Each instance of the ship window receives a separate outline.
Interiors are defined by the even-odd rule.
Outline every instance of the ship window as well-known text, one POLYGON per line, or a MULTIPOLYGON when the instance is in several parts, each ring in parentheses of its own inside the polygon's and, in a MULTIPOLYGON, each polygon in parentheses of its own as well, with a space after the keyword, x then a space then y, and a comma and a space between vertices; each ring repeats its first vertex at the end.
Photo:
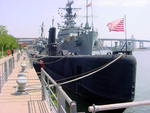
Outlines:
POLYGON ((77 36, 77 33, 70 33, 70 36, 77 36))

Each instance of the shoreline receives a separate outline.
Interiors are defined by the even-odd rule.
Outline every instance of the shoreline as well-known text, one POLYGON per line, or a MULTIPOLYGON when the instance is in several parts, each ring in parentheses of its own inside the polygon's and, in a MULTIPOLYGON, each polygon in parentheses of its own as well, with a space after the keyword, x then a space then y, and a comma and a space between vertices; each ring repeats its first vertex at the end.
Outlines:
POLYGON ((133 51, 149 51, 150 49, 136 49, 133 51))

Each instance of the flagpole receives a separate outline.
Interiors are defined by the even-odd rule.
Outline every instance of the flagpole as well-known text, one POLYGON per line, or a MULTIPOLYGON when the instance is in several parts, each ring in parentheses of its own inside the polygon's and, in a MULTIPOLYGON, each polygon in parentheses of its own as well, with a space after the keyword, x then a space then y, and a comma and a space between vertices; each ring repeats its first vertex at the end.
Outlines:
POLYGON ((126 15, 124 15, 124 18, 125 22, 124 20, 125 28, 125 37, 126 49, 126 53, 127 51, 127 35, 126 22, 126 15))
MULTIPOLYGON (((91 9, 92 21, 92 31, 94 27, 93 24, 93 5, 91 5, 91 9)), ((91 1, 91 3, 92 3, 92 2, 91 1)))
MULTIPOLYGON (((86 7, 86 17, 86 22, 88 22, 88 7, 86 7)), ((88 5, 88 0, 86 0, 86 6, 88 5)))
POLYGON ((85 28, 89 28, 88 19, 88 9, 87 4, 88 6, 88 0, 86 0, 86 23, 85 28))

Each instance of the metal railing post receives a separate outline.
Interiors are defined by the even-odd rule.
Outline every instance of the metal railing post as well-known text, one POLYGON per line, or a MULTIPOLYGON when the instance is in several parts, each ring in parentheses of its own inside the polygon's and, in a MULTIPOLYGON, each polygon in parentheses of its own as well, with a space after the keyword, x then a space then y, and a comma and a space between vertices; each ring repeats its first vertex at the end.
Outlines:
POLYGON ((77 108, 75 100, 74 102, 73 100, 70 104, 70 113, 77 113, 77 108))
POLYGON ((42 70, 41 68, 41 79, 42 91, 42 100, 45 100, 45 91, 46 89, 44 79, 45 79, 45 75, 43 71, 42 70))
POLYGON ((33 59, 31 55, 29 53, 30 61, 31 68, 33 68, 33 59))
POLYGON ((2 62, 2 78, 3 76, 4 71, 3 67, 4 67, 2 62))
POLYGON ((8 77, 7 70, 7 64, 5 60, 4 64, 4 68, 5 78, 6 82, 8 77))
POLYGON ((10 58, 8 62, 9 68, 9 76, 11 73, 11 66, 12 68, 11 64, 11 60, 10 58))
POLYGON ((16 68, 15 67, 15 61, 13 56, 12 61, 13 68, 12 69, 16 68))
POLYGON ((10 59, 10 75, 12 73, 12 69, 13 67, 12 63, 12 59, 10 59))
POLYGON ((63 88, 59 85, 56 86, 57 100, 57 113, 63 113, 63 111, 62 107, 65 108, 65 99, 61 93, 58 89, 58 88, 62 88, 61 89, 63 88))

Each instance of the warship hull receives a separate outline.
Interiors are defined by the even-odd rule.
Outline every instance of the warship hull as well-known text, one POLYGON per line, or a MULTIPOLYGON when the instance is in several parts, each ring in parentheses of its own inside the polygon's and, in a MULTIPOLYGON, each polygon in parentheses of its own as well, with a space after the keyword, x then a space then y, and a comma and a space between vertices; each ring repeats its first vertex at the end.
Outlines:
POLYGON ((67 37, 63 40, 65 41, 59 45, 62 50, 66 50, 72 53, 76 53, 82 55, 91 55, 92 53, 92 49, 96 40, 98 36, 98 32, 94 31, 91 31, 87 33, 81 33, 81 34, 77 36, 73 36, 67 37))
MULTIPOLYGON (((92 74, 93 71, 98 69, 117 58, 120 55, 109 55, 91 56, 85 55, 87 56, 51 56, 39 59, 46 63, 44 65, 44 70, 55 80, 59 83, 65 82, 85 75, 91 73, 91 75, 87 77, 80 79, 80 80, 65 84, 63 86, 67 88, 71 91, 81 96, 82 97, 91 101, 95 104, 107 104, 125 102, 130 102, 134 100, 135 81, 136 73, 136 62, 135 58, 131 55, 125 55, 123 56, 118 60, 102 70, 92 74)), ((35 61, 34 65, 36 72, 40 72, 41 65, 35 61)))

